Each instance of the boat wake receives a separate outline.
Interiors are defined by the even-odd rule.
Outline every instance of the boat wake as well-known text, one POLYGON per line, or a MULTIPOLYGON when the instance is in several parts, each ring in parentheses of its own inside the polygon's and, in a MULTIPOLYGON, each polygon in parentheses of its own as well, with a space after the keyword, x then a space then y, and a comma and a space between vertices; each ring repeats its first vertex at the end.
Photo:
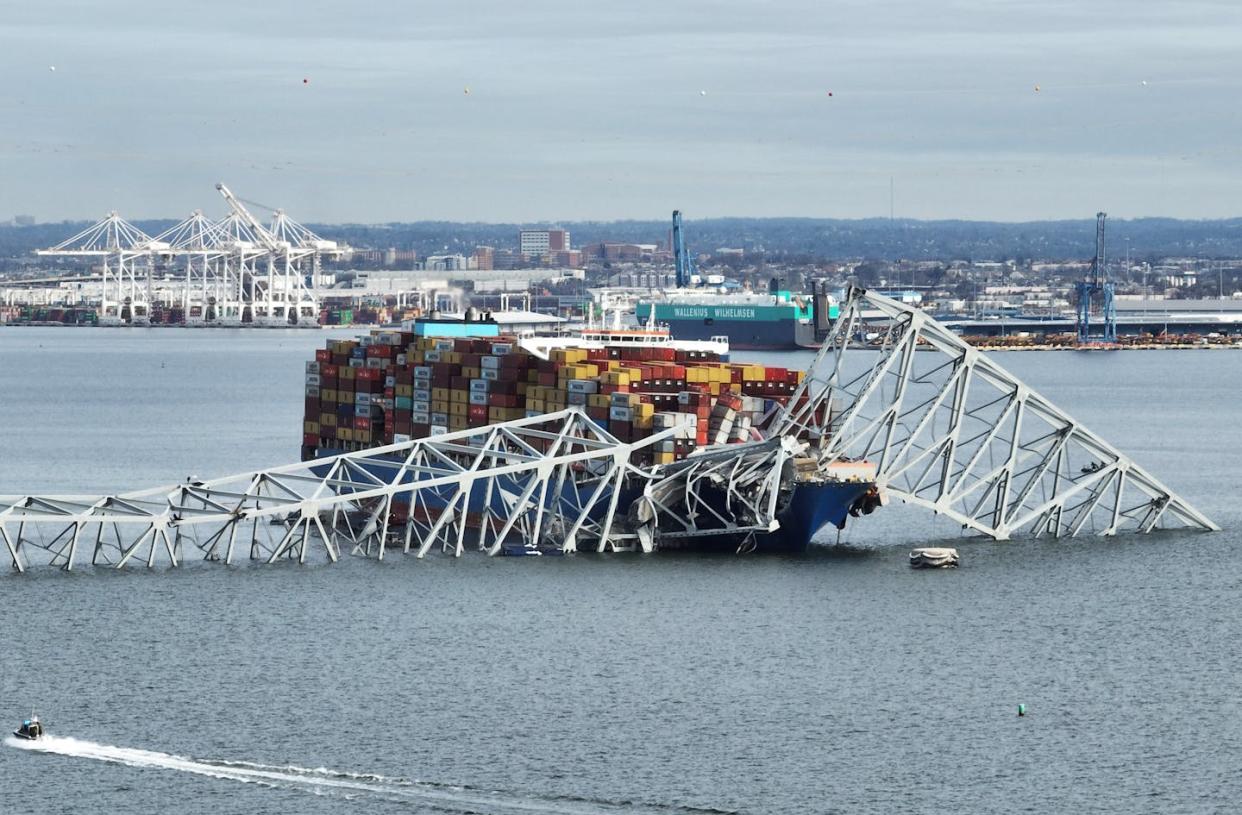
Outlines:
POLYGON ((300 789, 319 794, 336 794, 348 799, 366 798, 408 803, 452 813, 549 813, 553 815, 598 815, 609 813, 632 813, 636 815, 715 815, 731 812, 726 810, 634 801, 614 801, 584 797, 555 795, 539 796, 366 773, 339 771, 323 767, 309 768, 292 765, 272 765, 250 762, 195 758, 166 753, 99 743, 70 737, 46 735, 34 742, 9 736, 4 743, 18 749, 144 768, 181 772, 212 778, 289 789, 300 789))

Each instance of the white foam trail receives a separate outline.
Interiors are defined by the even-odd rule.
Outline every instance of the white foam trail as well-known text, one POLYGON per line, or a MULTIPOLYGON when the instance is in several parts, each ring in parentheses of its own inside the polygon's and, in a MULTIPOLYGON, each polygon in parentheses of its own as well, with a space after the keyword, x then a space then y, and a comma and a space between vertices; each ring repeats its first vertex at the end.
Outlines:
POLYGON ((415 800, 425 804, 439 804, 442 808, 459 811, 464 807, 483 807, 488 810, 557 813, 564 815, 584 815, 617 810, 607 805, 591 808, 567 805, 563 802, 545 802, 519 799, 500 793, 493 795, 375 775, 337 772, 323 768, 281 767, 243 762, 208 761, 154 751, 122 747, 73 738, 45 735, 36 741, 23 740, 10 736, 4 740, 8 746, 26 750, 101 761, 135 767, 185 772, 213 778, 283 787, 300 787, 317 792, 333 790, 371 793, 381 797, 415 800))

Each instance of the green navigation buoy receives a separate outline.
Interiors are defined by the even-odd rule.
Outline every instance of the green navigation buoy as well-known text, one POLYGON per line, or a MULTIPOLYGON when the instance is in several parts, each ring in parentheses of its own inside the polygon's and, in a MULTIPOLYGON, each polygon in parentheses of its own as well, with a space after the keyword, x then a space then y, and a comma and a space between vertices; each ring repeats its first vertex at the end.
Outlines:
POLYGON ((1017 716, 1021 717, 1025 716, 1026 709, 1024 704, 1018 704, 1017 709, 1017 716))

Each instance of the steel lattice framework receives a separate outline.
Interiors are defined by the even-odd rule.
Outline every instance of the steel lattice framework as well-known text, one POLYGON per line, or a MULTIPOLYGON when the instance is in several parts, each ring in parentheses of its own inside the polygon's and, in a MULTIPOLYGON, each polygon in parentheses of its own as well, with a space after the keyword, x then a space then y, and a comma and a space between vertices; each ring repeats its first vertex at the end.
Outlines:
POLYGON ((231 564, 240 556, 269 563, 284 559, 336 561, 343 552, 381 559, 394 547, 421 557, 434 550, 459 555, 469 546, 496 555, 505 544, 560 551, 652 550, 668 527, 671 537, 726 531, 735 534, 770 529, 783 460, 799 446, 786 442, 760 443, 683 463, 668 477, 630 463, 634 453, 688 431, 672 428, 631 444, 618 441, 576 407, 551 414, 218 479, 108 496, 0 496, 0 540, 16 569, 25 571, 31 558, 69 570, 76 566, 177 565, 190 555, 231 564), (722 492, 739 517, 698 518, 693 514, 707 504, 706 491, 722 492))
POLYGON ((951 518, 966 528, 1000 540, 1019 534, 1072 536, 1089 531, 1109 536, 1123 530, 1146 532, 1167 526, 1216 531, 1216 525, 1122 453, 924 313, 885 297, 853 288, 835 326, 797 394, 811 397, 803 407, 787 412, 778 423, 779 433, 813 437, 820 452, 821 467, 834 461, 867 459, 877 464, 880 486, 893 496, 951 518), (860 367, 847 362, 856 356, 866 360, 860 367))
POLYGON ((388 551, 459 554, 472 547, 494 555, 511 546, 542 552, 643 550, 724 534, 745 542, 777 529, 780 512, 798 480, 826 478, 842 462, 867 460, 876 465, 878 483, 892 495, 951 518, 967 529, 1003 540, 1019 533, 1060 536, 1177 527, 1214 531, 1214 524, 1121 453, 921 312, 887 298, 852 289, 840 318, 788 408, 775 416, 766 440, 707 448, 668 466, 635 465, 636 453, 693 432, 688 425, 664 430, 632 443, 620 442, 578 408, 213 480, 103 496, 0 496, 0 543, 19 572, 35 561, 60 566, 176 565, 193 556, 210 561, 336 561, 343 552, 382 559, 388 551))
POLYGON ((153 303, 181 306, 187 324, 236 326, 246 324, 262 326, 318 325, 319 303, 313 287, 323 256, 340 257, 352 251, 347 247, 325 239, 288 217, 284 210, 275 210, 270 226, 263 225, 223 183, 215 185, 230 207, 228 216, 213 222, 199 210, 153 239, 113 212, 96 224, 52 248, 36 252, 39 256, 98 257, 101 263, 100 316, 102 324, 150 324, 153 303))

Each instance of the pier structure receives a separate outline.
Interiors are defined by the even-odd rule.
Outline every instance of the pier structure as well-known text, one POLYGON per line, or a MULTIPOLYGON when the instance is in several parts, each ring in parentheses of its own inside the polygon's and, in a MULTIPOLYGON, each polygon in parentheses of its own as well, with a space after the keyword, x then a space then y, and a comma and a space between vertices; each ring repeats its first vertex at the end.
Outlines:
POLYGON ((274 210, 271 224, 264 225, 223 183, 216 186, 231 210, 223 219, 212 221, 199 210, 155 237, 149 236, 113 212, 100 222, 53 247, 35 253, 43 257, 97 257, 102 271, 98 283, 100 325, 150 325, 154 304, 181 311, 181 323, 193 326, 261 326, 265 327, 318 326, 321 308, 314 284, 324 257, 338 258, 350 252, 349 247, 326 240, 290 218, 283 210, 274 210))
POLYGON ((1001 540, 1023 534, 1062 537, 1163 529, 1216 530, 1216 525, 1126 456, 922 312, 888 298, 854 289, 797 393, 772 421, 766 440, 704 447, 686 459, 665 465, 634 465, 636 451, 679 438, 688 427, 668 428, 633 443, 619 441, 577 408, 226 477, 111 495, 0 496, 0 544, 17 571, 39 563, 65 568, 177 565, 191 559, 220 562, 337 561, 343 553, 381 559, 390 553, 460 555, 469 548, 495 554, 558 554, 582 551, 653 551, 710 535, 742 539, 778 530, 780 512, 799 478, 828 478, 841 463, 871 461, 878 486, 887 495, 954 520, 966 531, 1001 540), (884 333, 880 349, 858 346, 877 331, 884 333))

